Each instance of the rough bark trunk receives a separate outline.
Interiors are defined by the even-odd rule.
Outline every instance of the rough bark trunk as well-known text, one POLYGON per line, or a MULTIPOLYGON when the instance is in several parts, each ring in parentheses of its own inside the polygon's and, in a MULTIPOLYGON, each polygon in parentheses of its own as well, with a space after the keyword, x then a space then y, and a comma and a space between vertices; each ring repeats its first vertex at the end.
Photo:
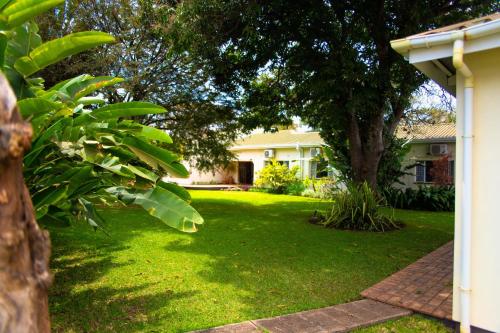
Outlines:
POLYGON ((366 181, 373 190, 377 191, 377 175, 380 162, 384 149, 383 131, 384 127, 383 113, 374 117, 371 122, 365 133, 361 133, 360 127, 355 115, 351 115, 349 128, 348 132, 350 148, 352 176, 355 183, 362 183, 366 181))
POLYGON ((50 242, 48 232, 40 229, 35 219, 32 202, 27 188, 24 182, 22 170, 24 152, 30 147, 32 132, 30 124, 23 121, 16 105, 16 98, 5 77, 0 73, 0 333, 14 332, 19 333, 43 333, 50 332, 47 291, 52 279, 48 267, 50 252, 50 242))

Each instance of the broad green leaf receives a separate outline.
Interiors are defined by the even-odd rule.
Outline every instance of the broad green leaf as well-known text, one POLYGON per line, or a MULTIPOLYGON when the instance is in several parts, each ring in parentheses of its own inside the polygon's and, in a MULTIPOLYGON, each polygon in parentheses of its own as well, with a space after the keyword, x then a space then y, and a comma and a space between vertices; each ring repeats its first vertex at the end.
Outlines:
POLYGON ((136 175, 145 179, 149 180, 153 183, 157 181, 159 177, 153 172, 147 169, 141 167, 135 166, 129 164, 125 167, 128 169, 136 175))
POLYGON ((78 99, 88 95, 91 93, 106 87, 115 85, 124 81, 124 78, 117 78, 106 76, 96 77, 86 81, 79 85, 75 87, 70 87, 72 88, 70 92, 74 94, 74 98, 78 99))
POLYGON ((56 111, 62 108, 63 104, 50 101, 46 99, 40 98, 28 98, 19 101, 18 104, 21 114, 25 120, 26 119, 32 117, 36 117, 40 115, 46 114, 52 111, 56 111))
POLYGON ((153 168, 158 169, 162 168, 168 172, 173 176, 178 177, 188 177, 189 174, 185 167, 179 162, 179 157, 169 151, 131 136, 129 136, 123 139, 123 144, 127 146, 139 159, 153 168))
POLYGON ((119 158, 114 156, 107 156, 101 163, 97 163, 99 166, 120 176, 128 178, 135 178, 134 173, 128 169, 125 165, 120 164, 119 158))
POLYGON ((93 120, 95 121, 120 118, 121 117, 130 117, 151 114, 156 114, 165 112, 166 110, 162 107, 152 103, 142 102, 126 102, 120 103, 112 104, 105 106, 88 113, 83 114, 75 119, 74 124, 77 125, 81 125, 88 122, 93 120))
POLYGON ((37 193, 33 195, 33 202, 36 207, 41 207, 46 206, 53 205, 66 198, 67 196, 67 192, 68 186, 53 186, 37 193))
POLYGON ((114 194, 121 200, 142 206, 149 214, 159 219, 164 223, 183 232, 193 232, 197 231, 197 225, 204 223, 203 219, 197 211, 186 202, 171 192, 157 186, 149 190, 133 190, 122 187, 115 187, 107 189, 108 192, 114 194))
POLYGON ((17 60, 14 66, 18 72, 26 77, 31 75, 50 65, 70 56, 100 45, 113 42, 116 40, 110 35, 102 32, 92 31, 85 32, 82 32, 70 34, 61 38, 50 41, 43 44, 31 51, 29 55, 21 58, 17 60))
POLYGON ((85 218, 88 223, 95 229, 100 229, 105 233, 109 235, 106 231, 107 230, 103 229, 101 225, 104 223, 104 220, 95 208, 93 204, 89 201, 82 198, 77 199, 82 206, 84 210, 85 214, 85 218))
POLYGON ((150 140, 154 140, 160 142, 171 144, 173 142, 169 134, 168 134, 163 130, 158 129, 153 127, 141 125, 142 129, 140 133, 141 136, 150 140))
POLYGON ((4 8, 1 12, 1 14, 7 17, 8 26, 12 27, 16 26, 28 21, 39 14, 44 12, 49 9, 57 6, 65 2, 63 0, 16 0, 18 1, 13 1, 4 8))
POLYGON ((0 9, 2 9, 10 2, 14 0, 0 0, 0 9))
POLYGON ((106 102, 103 98, 97 97, 84 97, 77 100, 76 99, 76 104, 81 104, 85 106, 92 105, 101 105, 106 103, 106 102))
POLYGON ((189 203, 191 202, 191 196, 188 191, 184 188, 174 183, 169 182, 159 181, 156 185, 161 187, 177 195, 178 196, 182 199, 189 203))
POLYGON ((115 85, 124 81, 125 80, 121 78, 117 78, 109 76, 104 76, 96 77, 86 74, 79 76, 59 83, 52 87, 49 91, 57 91, 67 96, 67 98, 75 99, 79 99, 92 93, 100 89, 110 86, 115 85))
POLYGON ((20 58, 29 55, 30 51, 35 48, 42 44, 42 40, 38 32, 38 26, 34 23, 27 23, 15 28, 11 32, 12 37, 9 39, 7 48, 6 53, 6 63, 9 67, 13 67, 16 61, 20 58))

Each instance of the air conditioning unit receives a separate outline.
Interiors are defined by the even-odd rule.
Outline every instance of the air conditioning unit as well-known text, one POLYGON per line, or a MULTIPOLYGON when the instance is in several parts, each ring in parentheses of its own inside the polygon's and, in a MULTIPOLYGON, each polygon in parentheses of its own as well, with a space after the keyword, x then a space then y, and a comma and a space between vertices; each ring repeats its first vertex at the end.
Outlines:
POLYGON ((267 158, 273 158, 274 156, 274 150, 272 149, 268 149, 264 150, 264 157, 267 158))
POLYGON ((321 151, 320 148, 311 148, 310 150, 310 154, 313 158, 318 156, 321 155, 321 151))
POLYGON ((448 155, 448 145, 446 144, 431 144, 430 147, 430 154, 434 156, 448 155))

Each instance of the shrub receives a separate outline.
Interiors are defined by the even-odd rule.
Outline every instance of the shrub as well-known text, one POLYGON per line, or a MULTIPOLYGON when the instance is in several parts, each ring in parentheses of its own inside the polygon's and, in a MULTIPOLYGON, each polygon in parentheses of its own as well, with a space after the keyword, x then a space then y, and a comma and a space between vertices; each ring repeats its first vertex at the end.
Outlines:
POLYGON ((449 157, 450 156, 446 155, 441 158, 437 160, 433 161, 433 166, 430 171, 430 173, 433 178, 433 182, 440 187, 447 186, 451 186, 453 183, 453 178, 450 172, 450 162, 449 157))
POLYGON ((271 193, 275 193, 280 194, 287 193, 288 187, 295 183, 299 182, 297 175, 299 168, 297 165, 289 169, 287 165, 281 164, 274 159, 260 171, 258 175, 258 178, 255 182, 256 187, 265 188, 271 193))
POLYGON ((311 179, 307 176, 303 183, 306 189, 302 192, 302 196, 307 197, 322 199, 332 199, 334 195, 339 189, 338 183, 334 179, 330 178, 311 179))
POLYGON ((383 201, 377 197, 377 195, 366 182, 360 185, 349 185, 346 190, 340 191, 334 196, 334 203, 331 210, 326 215, 325 226, 332 227, 339 229, 373 231, 381 232, 398 229, 399 225, 395 222, 393 217, 389 217, 381 214, 379 210, 383 201))
POLYGON ((297 181, 287 186, 286 191, 286 193, 292 195, 301 196, 305 189, 305 187, 304 183, 300 181, 297 181))
POLYGON ((395 208, 419 210, 438 211, 453 211, 455 204, 455 188, 452 186, 441 186, 437 187, 433 186, 422 186, 416 190, 409 188, 405 189, 387 188, 382 191, 382 195, 389 205, 395 208))

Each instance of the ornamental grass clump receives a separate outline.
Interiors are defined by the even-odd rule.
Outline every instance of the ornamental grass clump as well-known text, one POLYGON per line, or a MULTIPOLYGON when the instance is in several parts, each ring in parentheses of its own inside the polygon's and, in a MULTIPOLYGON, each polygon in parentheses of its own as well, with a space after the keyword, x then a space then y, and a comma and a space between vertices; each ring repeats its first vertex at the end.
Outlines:
POLYGON ((393 216, 388 216, 381 214, 379 210, 382 205, 382 201, 366 182, 360 185, 353 184, 348 186, 346 190, 340 191, 335 195, 332 209, 326 214, 326 218, 323 224, 328 227, 346 230, 356 230, 381 232, 399 229, 400 225, 395 221, 393 216))

